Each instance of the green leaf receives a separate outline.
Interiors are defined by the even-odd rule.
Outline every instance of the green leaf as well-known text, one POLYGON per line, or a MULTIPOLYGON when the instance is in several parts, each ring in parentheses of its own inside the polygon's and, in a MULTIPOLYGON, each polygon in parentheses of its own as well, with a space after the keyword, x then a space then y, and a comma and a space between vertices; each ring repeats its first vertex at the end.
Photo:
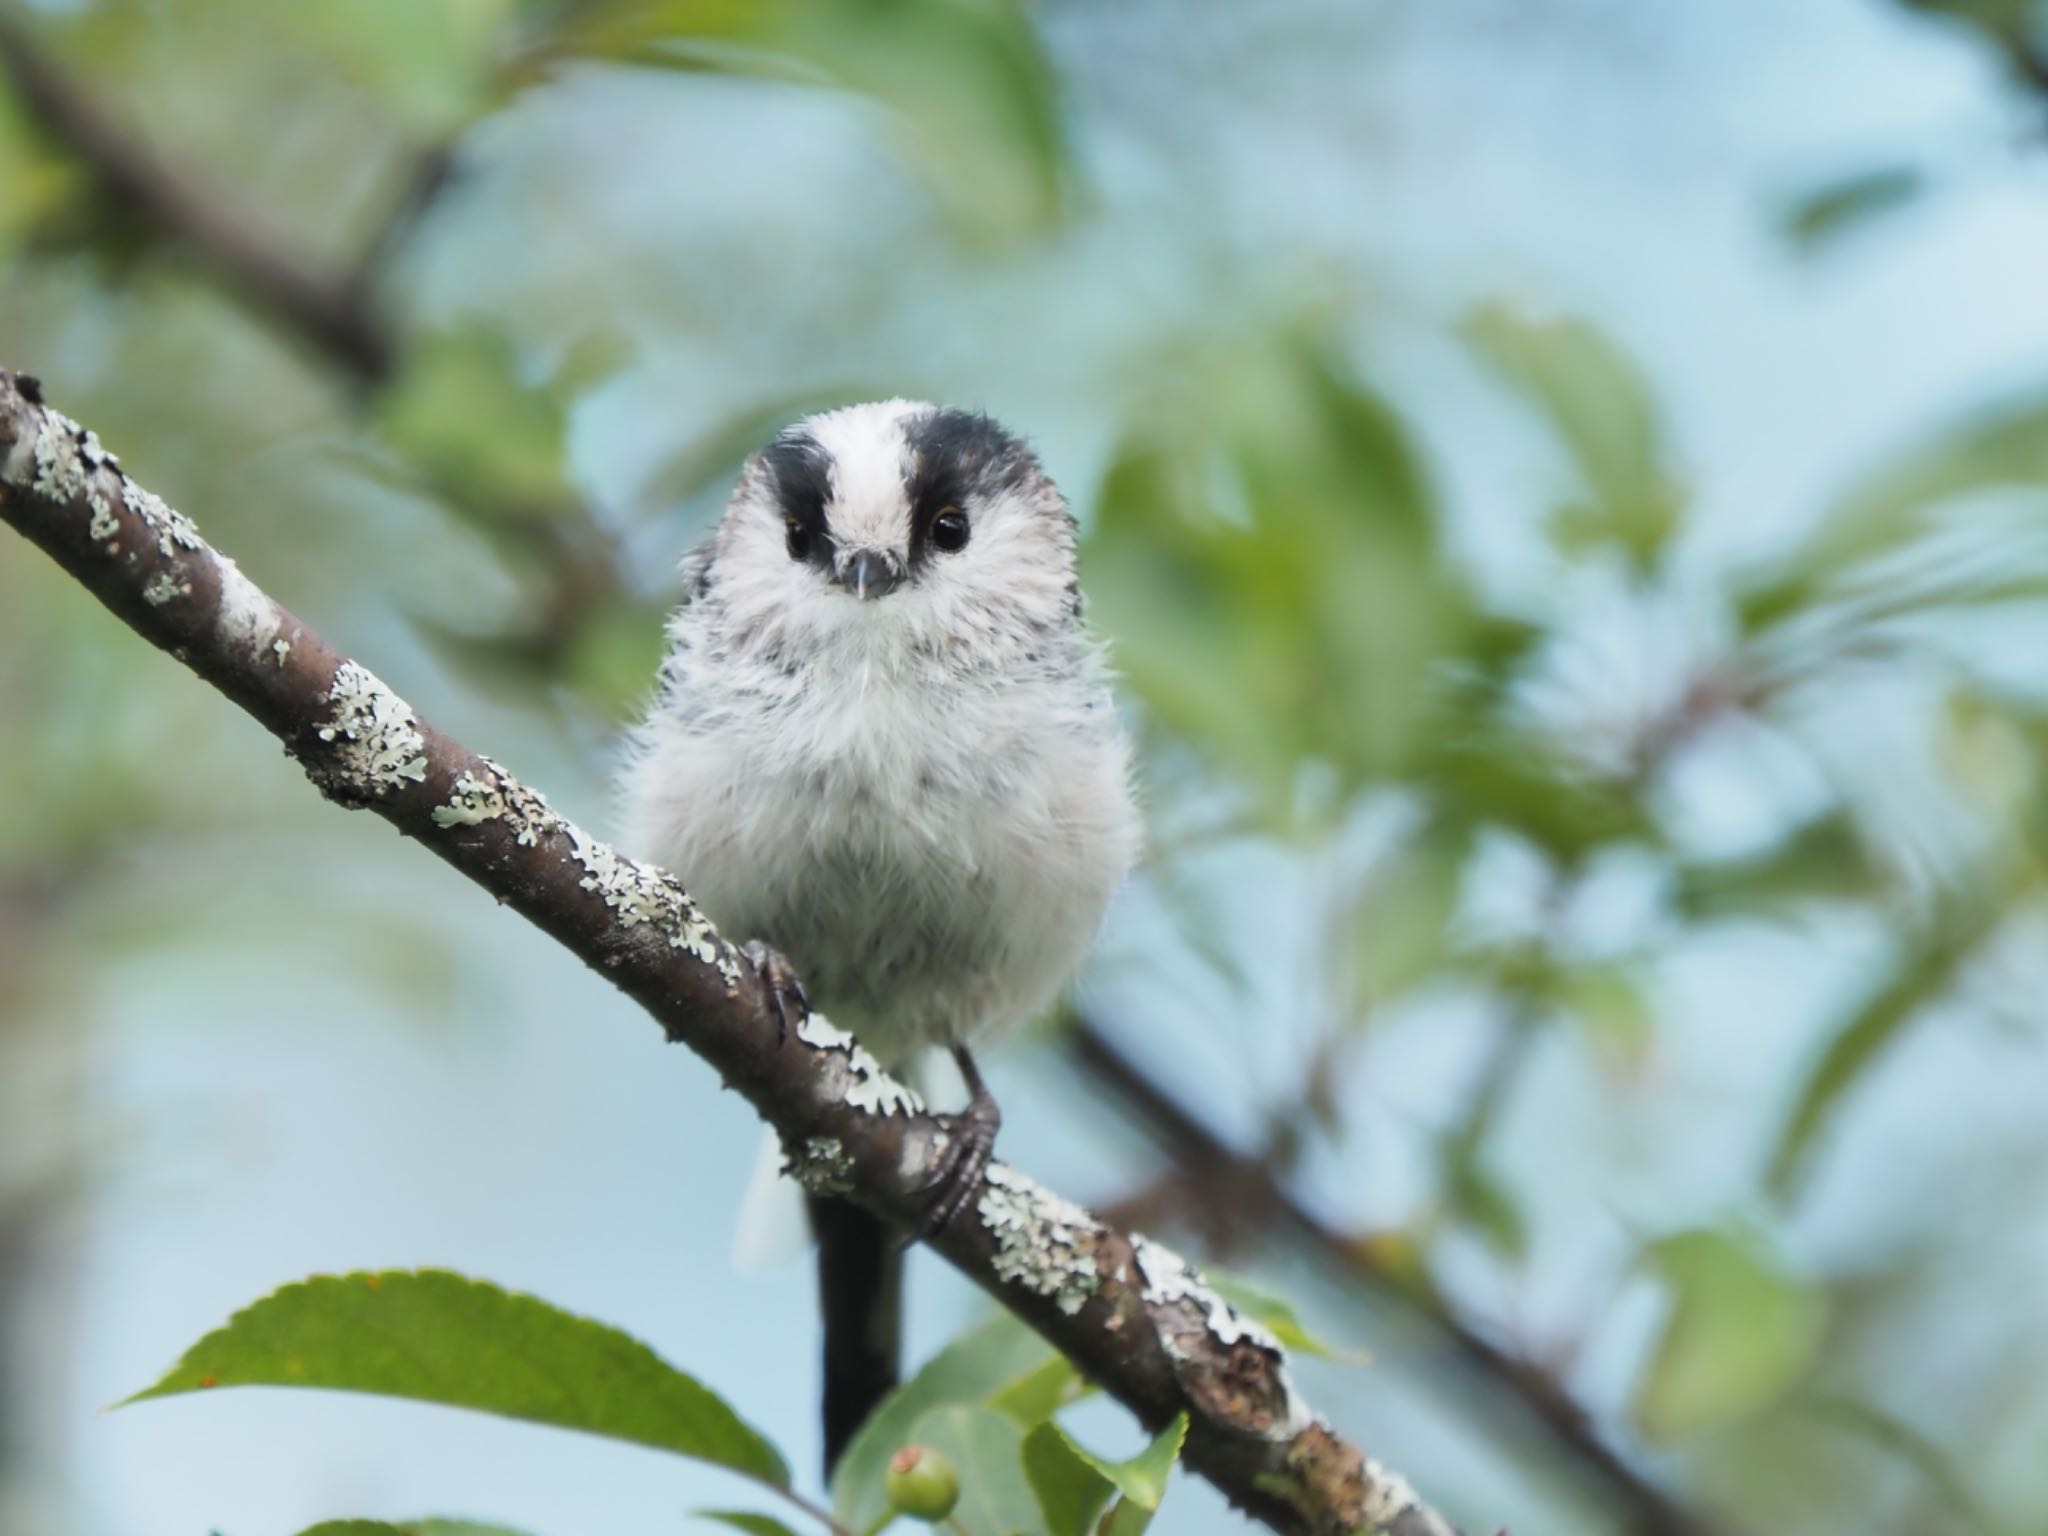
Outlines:
POLYGON ((440 335, 409 347, 403 371, 378 397, 376 411, 384 440, 400 461, 434 487, 461 487, 452 507, 488 532, 494 520, 518 519, 558 500, 563 492, 568 416, 567 398, 552 385, 525 378, 513 346, 499 333, 478 326, 440 335))
POLYGON ((1263 337, 1194 339, 1164 353, 1149 371, 1157 384, 1146 415, 1120 443, 1104 481, 1083 562, 1098 619, 1115 640, 1126 682, 1163 726, 1187 736, 1235 773, 1281 825, 1297 824, 1301 766, 1314 761, 1334 769, 1340 789, 1413 772, 1428 741, 1444 670, 1479 629, 1470 594, 1440 546, 1434 498, 1405 425, 1313 325, 1300 321, 1263 337))
POLYGON ((1441 817, 1449 824, 1470 829, 1492 826, 1507 829, 1528 840, 1563 867, 1577 866, 1599 848, 1622 842, 1654 842, 1657 834, 1640 798, 1592 780, 1561 758, 1554 746, 1523 731, 1475 724, 1472 729, 1433 741, 1424 776, 1441 803, 1441 817))
POLYGON ((1889 1461, 1912 1469, 1926 1485, 1927 1492, 1975 1536, 1989 1536, 1995 1529, 1956 1454, 1905 1420, 1869 1404, 1844 1397, 1817 1395, 1806 1396, 1796 1405, 1815 1419, 1865 1442, 1889 1461))
POLYGON ((1058 1424, 1048 1422, 1033 1430, 1023 1446, 1023 1464, 1051 1536, 1087 1536, 1089 1524, 1113 1492, 1148 1516, 1158 1509, 1186 1438, 1189 1415, 1182 1413, 1137 1455, 1125 1461, 1111 1462, 1079 1446, 1058 1424))
POLYGON ((294 20, 306 26, 323 66, 362 85, 408 129, 423 138, 446 139, 483 108, 489 92, 489 62, 506 6, 500 1, 420 5, 411 0, 314 0, 294 7, 294 20))
POLYGON ((1813 819, 1770 848, 1740 859, 1686 863, 1676 873, 1673 902, 1691 920, 1702 921, 1780 916, 1789 910, 1814 901, 1854 899, 1872 894, 1879 874, 1852 816, 1838 810, 1813 819))
POLYGON ((1039 1368, 1021 1377, 989 1398, 988 1403, 1024 1431, 1049 1418, 1057 1409, 1085 1395, 1091 1389, 1063 1354, 1055 1354, 1039 1368))
POLYGON ((1699 1228, 1674 1234, 1649 1245, 1644 1256, 1661 1276, 1671 1296, 1671 1309, 1633 1404, 1636 1422, 1647 1437, 1660 1441, 1677 1440, 1739 1420, 1771 1404, 1801 1379, 1814 1359, 1823 1336, 1825 1312, 1821 1297, 1811 1286, 1780 1269, 1752 1233, 1699 1228))
POLYGON ((301 1532, 299 1536, 524 1536, 521 1532, 505 1527, 459 1520, 430 1518, 395 1523, 367 1520, 339 1520, 322 1522, 301 1532))
POLYGON ((1772 1156, 1767 1178, 1771 1190, 1781 1196, 1791 1193, 1804 1175, 1822 1134, 1845 1096, 1874 1068, 1920 1014, 1950 988, 1961 967, 1996 920, 1999 902, 1974 898, 1951 909, 1921 940, 1894 958, 1891 969, 1835 1029, 1801 1086, 1772 1156))
POLYGON ((226 1386, 313 1387, 378 1394, 483 1411, 632 1442, 710 1462, 777 1487, 788 1486, 788 1470, 777 1450, 716 1395, 622 1332, 556 1309, 543 1301, 446 1271, 424 1270, 323 1276, 283 1287, 247 1308, 191 1348, 170 1374, 126 1403, 226 1386))
POLYGON ((1044 1519, 1049 1536, 1088 1536, 1094 1521, 1115 1491, 1115 1484, 1079 1453, 1060 1426, 1044 1421, 1026 1435, 1022 1448, 1022 1466, 1044 1519))
POLYGON ((1535 315, 1502 302, 1475 308, 1464 322, 1467 339, 1549 424, 1575 463, 1588 501, 1562 510, 1551 525, 1561 547, 1570 550, 1605 542, 1621 546, 1641 569, 1651 570, 1678 525, 1679 495, 1666 470, 1660 424, 1647 386, 1630 361, 1596 329, 1577 319, 1535 315))
POLYGON ((910 1440, 948 1455, 960 1471, 961 1495, 953 1517, 964 1529, 978 1533, 1025 1533, 1029 1536, 1046 1536, 1039 1508, 1026 1477, 1022 1459, 1023 1437, 1015 1424, 990 1408, 951 1403, 931 1410, 916 1423, 910 1440))
POLYGON ((1402 854, 1379 869, 1360 891, 1345 924, 1355 940, 1341 947, 1335 961, 1346 969, 1346 988, 1364 1016, 1437 977, 1452 947, 1453 921, 1459 908, 1470 841, 1470 827, 1435 828, 1416 838, 1402 854))
POLYGON ((1129 1499, 1120 1499, 1110 1510, 1097 1528, 1097 1536, 1140 1536, 1149 1528, 1155 1511, 1129 1499))
POLYGON ((556 43, 560 49, 651 66, 765 77, 848 90, 883 104, 908 160, 969 228, 1010 236, 1043 230, 1063 216, 1068 199, 1068 149, 1055 76, 1027 9, 1013 0, 613 0, 588 6, 556 43))
POLYGON ((946 1346, 877 1407, 848 1446, 832 1478, 835 1509, 844 1522, 863 1530, 889 1507, 884 1487, 889 1459, 902 1447, 916 1442, 919 1423, 935 1409, 949 1405, 1007 1405, 1013 1410, 1043 1389, 1047 1367, 1061 1356, 1009 1314, 999 1314, 946 1346))
POLYGON ((1528 1246, 1527 1224, 1519 1200, 1508 1182, 1485 1161, 1475 1135, 1462 1135, 1454 1138, 1444 1152, 1445 1196, 1452 1215, 1475 1232, 1499 1257, 1514 1262, 1526 1257, 1528 1246))
POLYGON ((1893 165, 1864 171, 1814 188, 1793 201, 1782 214, 1782 227, 1786 237, 1806 254, 1813 254, 1913 203, 1927 190, 1927 179, 1915 166, 1893 165))
POLYGON ((1609 1059, 1632 1068, 1642 1062, 1651 1044, 1654 1022, 1649 1002, 1644 993, 1645 978, 1637 965, 1621 963, 1580 965, 1556 977, 1555 1002, 1581 1027, 1599 1051, 1609 1059))
POLYGON ((796 1536, 789 1527, 777 1519, 759 1513, 740 1511, 699 1510, 692 1513, 692 1519, 711 1522, 744 1532, 748 1536, 796 1536))

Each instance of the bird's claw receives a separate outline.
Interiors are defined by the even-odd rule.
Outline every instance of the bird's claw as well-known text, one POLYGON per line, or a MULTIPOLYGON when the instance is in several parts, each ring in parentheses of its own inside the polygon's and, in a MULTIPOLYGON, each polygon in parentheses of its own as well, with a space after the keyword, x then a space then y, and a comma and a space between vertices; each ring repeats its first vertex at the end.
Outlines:
POLYGON ((981 1186, 1001 1123, 1000 1109, 993 1097, 976 1082, 972 1100, 964 1111, 942 1117, 948 1133, 947 1147, 920 1192, 929 1201, 905 1244, 927 1240, 944 1231, 969 1203, 981 1186))
POLYGON ((778 1024, 777 1049, 784 1044, 793 1025, 800 1025, 810 1014, 810 1005, 801 980, 788 958, 763 940, 753 939, 744 944, 744 952, 761 980, 778 1024))

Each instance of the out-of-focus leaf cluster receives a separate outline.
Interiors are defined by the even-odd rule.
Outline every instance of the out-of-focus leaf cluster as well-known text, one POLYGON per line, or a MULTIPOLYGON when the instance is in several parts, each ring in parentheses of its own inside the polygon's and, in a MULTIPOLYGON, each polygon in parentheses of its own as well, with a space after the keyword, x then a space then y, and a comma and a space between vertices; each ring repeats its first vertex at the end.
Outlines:
MULTIPOLYGON (((1545 1213, 1496 1139, 1543 1039, 1583 1048, 1619 1096, 1668 1048, 1664 962, 1688 937, 1844 917, 1873 936, 1859 983, 1827 998, 1788 1080, 1768 1084, 1769 1130, 1730 1159, 1755 1168, 1746 1209, 1719 1221, 1644 1222, 1629 1283, 1655 1286, 1662 1311, 1636 1375, 1631 1418, 1643 1435, 1691 1449, 1773 1434, 1823 1400, 1840 1423, 1885 1424, 1827 1364, 1859 1279, 1798 1251, 1787 1232, 1838 1131, 1913 1034, 1961 1013, 2013 939, 2040 938, 2048 701, 1985 667, 1968 636, 2048 598, 2048 410, 2038 389, 1975 405, 1892 450, 1826 505, 1794 509, 1772 547, 1737 570, 1698 557, 1690 468, 1649 371, 1591 319, 1501 302, 1475 306, 1452 336, 1472 380, 1549 451, 1551 477, 1516 493, 1539 570, 1521 582, 1488 580, 1448 490, 1443 456, 1486 449, 1426 428, 1431 404, 1383 384, 1348 317, 1305 304, 1162 327, 1120 362, 1131 379, 1098 484, 1074 484, 1092 622, 1109 638, 1146 740, 1225 836, 1325 854, 1339 867, 1316 957, 1328 1020, 1297 1103, 1273 1105, 1275 1167, 1372 1114, 1340 1097, 1345 1053, 1400 1009, 1467 1001, 1496 1026, 1469 1096, 1426 1133, 1428 1191, 1402 1223, 1349 1235, 1368 1265, 1432 1307, 1454 1296, 1450 1257, 1477 1247, 1508 1281, 1543 1243, 1545 1213), (1808 789, 1737 846, 1699 833, 1686 788, 1701 765, 1754 749, 1794 765, 1808 789), (1917 690, 1904 729, 1935 775, 1909 798, 1942 803, 1933 831, 1896 804, 1908 765, 1842 717, 1841 700, 1903 677, 1917 690), (1600 930, 1581 910, 1621 868, 1640 874, 1647 914, 1600 930), (1674 645, 1653 622, 1681 609, 1694 620, 1674 645)), ((313 0, 267 40, 266 91, 322 93, 308 133, 362 173, 315 183, 259 152, 225 198, 291 217, 336 272, 410 228, 392 189, 539 88, 591 70, 706 75, 846 98, 874 117, 932 199, 943 238, 983 254, 1058 242, 1088 205, 1060 88, 1031 10, 1008 0, 486 0, 448 6, 313 0)), ((507 697, 609 725, 630 709, 653 676, 670 559, 750 449, 789 416, 842 397, 812 379, 723 400, 720 419, 687 424, 636 494, 600 495, 574 451, 578 412, 636 361, 633 341, 599 333, 537 348, 510 318, 472 314, 430 329, 379 298, 389 270, 371 261, 356 294, 393 337, 391 366, 373 377, 333 366, 335 404, 304 428, 347 441, 346 464, 482 553, 493 595, 428 593, 408 615, 447 659, 507 697)), ((974 1518, 997 1530, 1138 1529, 1148 1467, 1084 1453, 1049 1419, 1078 1388, 1066 1364, 1006 1326, 963 1338, 905 1386, 846 1459, 834 1494, 847 1521, 878 1519, 887 1456, 923 1439, 968 1468, 974 1518)), ((135 698, 84 718, 108 662, 75 614, 0 618, 62 641, 21 669, 0 662, 0 703, 42 732, 0 736, 0 770, 40 811, 0 833, 0 910, 36 909, 44 870, 92 871, 110 828, 185 817, 178 786, 145 769, 159 724, 135 698)), ((0 92, 0 258, 210 327, 151 285, 206 258, 120 201, 10 93, 0 92)), ((1818 251, 1924 197, 1934 177, 1902 158, 1813 185, 1781 208, 1784 233, 1818 251)), ((167 86, 179 72, 144 67, 174 41, 132 2, 38 17, 61 62, 167 86)), ((2021 79, 2048 80, 2038 0, 1910 0, 1991 42, 2021 79)), ((199 100, 155 148, 172 167, 227 155, 246 125, 199 100)), ((176 6, 191 34, 235 49, 266 6, 176 6)), ((1222 902, 1187 904, 1190 948, 1229 964, 1222 902)), ((726 1513, 729 1528, 773 1529, 768 1515, 726 1513)), ((1290 1312, 1268 1324, 1305 1343, 1290 1312)))

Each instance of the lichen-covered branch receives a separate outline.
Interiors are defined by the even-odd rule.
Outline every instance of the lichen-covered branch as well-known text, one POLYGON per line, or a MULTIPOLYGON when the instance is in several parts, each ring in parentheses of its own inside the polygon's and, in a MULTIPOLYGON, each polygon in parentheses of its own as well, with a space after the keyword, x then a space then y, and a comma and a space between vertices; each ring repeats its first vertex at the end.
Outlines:
MULTIPOLYGON (((252 583, 184 517, 128 476, 92 433, 42 405, 36 381, 0 370, 0 517, 40 547, 128 625, 214 685, 279 738, 329 800, 374 811, 540 927, 649 1010, 671 1040, 690 1046, 777 1129, 799 1175, 909 1229, 949 1133, 850 1036, 817 1018, 783 1038, 760 981, 740 952, 700 914, 676 876, 625 857, 581 830, 502 768, 433 729, 370 671, 341 654, 252 583)), ((971 1212, 932 1242, 949 1261, 1040 1332, 1153 1430, 1189 1412, 1188 1463, 1272 1529, 1302 1536, 1455 1536, 1452 1526, 1399 1478, 1340 1437, 1299 1399, 1278 1342, 1207 1288, 1187 1264, 1160 1246, 1115 1230, 1011 1168, 992 1166, 971 1212)))

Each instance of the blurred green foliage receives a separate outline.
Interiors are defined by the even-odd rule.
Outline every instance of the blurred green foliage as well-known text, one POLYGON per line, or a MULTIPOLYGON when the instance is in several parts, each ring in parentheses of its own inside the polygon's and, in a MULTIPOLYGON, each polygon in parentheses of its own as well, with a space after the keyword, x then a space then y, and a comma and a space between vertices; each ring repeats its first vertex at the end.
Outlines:
MULTIPOLYGON (((1795 1497, 1767 1475, 1817 1413, 1935 1484, 1971 1481, 1978 1448, 1893 1381, 1883 1347, 1854 1348, 1849 1323, 1893 1340, 1921 1324, 1922 1287, 1872 1288, 1886 1236, 1828 1251, 1801 1224, 1833 1153, 1917 1038, 2036 1011, 1994 993, 2001 963, 2040 946, 2048 700, 1997 675, 1973 635, 2048 598, 2048 412, 2039 386, 1961 401, 1737 565, 1702 560, 1695 478, 1653 372, 1593 317, 1491 300, 1439 328, 1467 382, 1542 440, 1558 473, 1515 508, 1537 537, 1520 582, 1490 579, 1457 507, 1443 448, 1347 303, 1293 295, 1105 335, 1101 416, 1099 475, 1074 485, 1091 611, 1124 673, 1168 839, 1147 878, 1241 1005, 1252 993, 1232 890, 1169 899, 1245 848, 1328 876, 1308 953, 1316 1039, 1296 1097, 1258 1105, 1281 1175, 1312 1154, 1373 1185, 1358 1149, 1394 1115, 1341 1068, 1418 1009, 1463 1009, 1485 1022, 1469 1091, 1415 1132, 1422 1188, 1396 1223, 1349 1233, 1362 1273, 1398 1274, 1421 1310, 1513 1316, 1516 1290, 1574 1238, 1554 1192, 1502 1146, 1505 1122, 1557 1115, 1530 1063, 1586 1056, 1616 1118, 1695 1042, 1673 1024, 1674 974, 1695 947, 1766 934, 1795 950, 1840 927, 1864 936, 1857 974, 1808 1008, 1798 1049, 1770 1058, 1730 1019, 1731 1049, 1758 1054, 1743 1097, 1768 1111, 1700 1159, 1745 1169, 1718 1213, 1577 1211, 1586 1229, 1627 1224, 1632 1252, 1606 1279, 1653 1290, 1656 1315, 1600 1428, 1657 1443, 1679 1481, 1765 1530, 1907 1529, 1867 1477, 1816 1461, 1795 1497), (1791 782, 1739 846, 1703 832, 1688 792, 1734 745, 1766 743, 1791 782), (1601 927, 1581 914, 1619 867, 1641 874, 1649 915, 1601 927), (1910 751, 1854 734, 1864 712, 1896 716, 1910 751), (1673 613, 1684 636, 1622 682, 1673 613), (1500 916, 1504 860, 1534 893, 1500 916)), ((117 2, 9 16, 51 68, 147 144, 177 193, 261 231, 389 344, 389 366, 364 367, 267 309, 221 249, 134 206, 20 87, 0 91, 0 360, 48 373, 51 389, 325 628, 371 631, 394 610, 457 676, 584 749, 633 710, 653 675, 670 568, 744 455, 788 417, 849 395, 924 388, 914 363, 824 352, 814 373, 717 389, 718 409, 668 416, 649 338, 574 319, 591 297, 544 267, 526 274, 548 316, 418 301, 407 267, 475 217, 466 183, 508 124, 594 78, 793 93, 848 105, 848 134, 874 126, 920 198, 905 242, 998 272, 1036 252, 1086 251, 1100 196, 1036 10, 1005 0, 311 0, 300 6, 117 2), (633 474, 605 475, 591 425, 623 399, 667 425, 633 474)), ((0 1050, 56 1035, 89 952, 65 914, 146 906, 138 859, 287 821, 242 799, 248 739, 180 702, 166 671, 42 569, 0 560, 0 718, 0 784, 33 814, 0 819, 0 1050)), ((1083 1390, 1068 1365, 1002 1321, 951 1343, 910 1380, 845 1459, 833 1493, 840 1518, 862 1529, 883 1515, 887 1456, 923 1438, 967 1465, 975 1529, 1084 1530, 1115 1493, 1114 1530, 1142 1529, 1179 1441, 1120 1464, 1082 1452, 1051 1418, 1083 1390)), ((1935 172, 1900 160, 1814 187, 1779 214, 1782 233, 1814 252, 1939 189, 1935 172)), ((1990 48, 2015 87, 2048 93, 2044 8, 2031 0, 1915 0, 1990 48)), ((435 950, 363 925, 395 991, 433 995, 435 950)), ((2012 1494, 1994 1529, 2037 1529, 2048 1488, 2012 1494)), ((1299 1349, 1313 1338, 1275 1301, 1262 1315, 1299 1349)), ((1557 1358, 1601 1342, 1593 1312, 1557 1358)), ((1600 1171, 1625 1189, 1636 1148, 1600 1171)))

